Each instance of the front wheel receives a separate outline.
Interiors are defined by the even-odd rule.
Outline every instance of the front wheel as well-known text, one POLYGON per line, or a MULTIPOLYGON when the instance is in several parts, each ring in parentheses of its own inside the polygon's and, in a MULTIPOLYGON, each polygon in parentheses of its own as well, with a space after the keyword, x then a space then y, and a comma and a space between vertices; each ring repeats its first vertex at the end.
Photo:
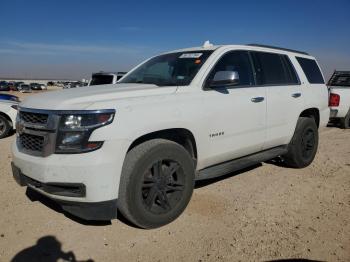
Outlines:
POLYGON ((318 129, 315 120, 312 118, 304 117, 300 117, 297 123, 295 132, 291 141, 288 147, 288 153, 283 156, 284 162, 287 166, 295 168, 302 168, 307 166, 311 164, 315 157, 317 151, 318 145, 318 129))
POLYGON ((135 147, 129 151, 124 162, 120 183, 118 201, 118 207, 120 212, 132 223, 142 228, 155 228, 169 223, 177 218, 185 209, 192 195, 194 184, 194 163, 189 153, 180 145, 174 142, 163 139, 155 139, 143 143, 135 147))

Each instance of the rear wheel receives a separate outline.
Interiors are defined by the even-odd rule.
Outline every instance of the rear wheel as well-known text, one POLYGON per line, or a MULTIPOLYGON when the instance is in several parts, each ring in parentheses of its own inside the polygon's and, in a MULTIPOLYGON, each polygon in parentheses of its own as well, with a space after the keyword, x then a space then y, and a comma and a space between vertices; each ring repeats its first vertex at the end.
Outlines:
POLYGON ((346 118, 343 118, 340 120, 341 128, 345 129, 349 129, 350 127, 350 110, 345 117, 346 118))
POLYGON ((0 116, 0 139, 6 137, 9 133, 10 132, 12 127, 11 126, 9 120, 4 117, 5 116, 0 116))
POLYGON ((120 211, 129 221, 142 228, 155 228, 169 223, 177 218, 183 211, 186 207, 191 197, 194 186, 194 164, 192 159, 188 152, 180 145, 174 142, 162 139, 154 139, 141 144, 130 150, 126 157, 123 167, 119 190, 118 203, 118 207, 120 211))
POLYGON ((307 166, 311 164, 316 154, 318 146, 318 129, 315 120, 312 118, 304 117, 300 117, 298 120, 295 132, 291 141, 288 147, 288 153, 283 156, 284 162, 287 166, 295 168, 302 168, 307 166))

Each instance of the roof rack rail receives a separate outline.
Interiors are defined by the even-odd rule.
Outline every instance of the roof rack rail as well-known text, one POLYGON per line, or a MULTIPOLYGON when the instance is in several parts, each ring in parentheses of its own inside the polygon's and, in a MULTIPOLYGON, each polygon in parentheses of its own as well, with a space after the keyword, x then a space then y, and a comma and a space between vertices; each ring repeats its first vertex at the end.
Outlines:
POLYGON ((306 55, 310 55, 307 52, 299 51, 291 49, 283 48, 274 46, 259 44, 247 44, 247 46, 250 46, 261 47, 274 49, 286 51, 298 53, 306 55))

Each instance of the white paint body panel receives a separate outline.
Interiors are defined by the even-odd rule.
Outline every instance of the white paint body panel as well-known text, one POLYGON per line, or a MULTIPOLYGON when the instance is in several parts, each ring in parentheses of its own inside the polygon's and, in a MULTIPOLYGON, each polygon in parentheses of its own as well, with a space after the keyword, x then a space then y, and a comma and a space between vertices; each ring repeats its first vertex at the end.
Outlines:
MULTIPOLYGON (((196 170, 199 170, 215 164, 277 146, 288 144, 293 135, 298 117, 303 110, 311 108, 319 109, 320 115, 320 126, 326 126, 329 117, 328 92, 325 85, 309 85, 294 56, 311 57, 285 51, 249 46, 223 46, 210 48, 215 50, 201 68, 189 86, 171 87, 160 87, 142 84, 124 84, 84 87, 51 92, 30 97, 21 103, 21 107, 40 109, 64 110, 115 109, 116 113, 113 123, 94 131, 90 137, 90 141, 106 141, 102 148, 94 152, 74 155, 51 155, 45 158, 29 156, 19 152, 13 143, 13 163, 20 168, 24 174, 42 182, 78 182, 86 184, 87 196, 80 199, 50 195, 50 197, 75 201, 96 202, 118 198, 119 180, 126 152, 133 141, 142 136, 156 131, 173 128, 183 128, 191 132, 195 139, 198 154, 196 170), (301 85, 293 86, 261 86, 241 88, 231 88, 225 93, 214 90, 203 90, 203 84, 207 75, 220 57, 228 51, 248 50, 273 52, 289 56, 300 78, 301 85), (254 103, 250 100, 255 97, 265 97, 262 103, 254 103), (301 97, 297 99, 290 97, 295 92, 302 92, 301 97), (224 132, 223 135, 213 137, 209 134, 224 132)), ((185 50, 199 50, 199 48, 185 50)))
POLYGON ((16 102, 4 100, 0 100, 0 112, 8 116, 11 120, 12 127, 15 127, 15 123, 16 119, 17 111, 10 106, 14 105, 18 105, 18 103, 16 102))
POLYGON ((337 110, 337 112, 334 118, 344 118, 350 110, 350 87, 343 87, 335 86, 331 86, 329 87, 330 93, 337 94, 340 96, 340 102, 338 107, 331 107, 331 110, 337 110))

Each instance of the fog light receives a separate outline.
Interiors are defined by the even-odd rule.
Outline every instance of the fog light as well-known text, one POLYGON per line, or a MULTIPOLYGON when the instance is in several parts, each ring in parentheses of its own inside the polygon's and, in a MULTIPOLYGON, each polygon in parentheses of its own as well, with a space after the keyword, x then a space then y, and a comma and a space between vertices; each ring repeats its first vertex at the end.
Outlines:
POLYGON ((62 145, 66 145, 77 144, 81 142, 84 136, 83 133, 66 133, 63 138, 62 141, 62 145))

